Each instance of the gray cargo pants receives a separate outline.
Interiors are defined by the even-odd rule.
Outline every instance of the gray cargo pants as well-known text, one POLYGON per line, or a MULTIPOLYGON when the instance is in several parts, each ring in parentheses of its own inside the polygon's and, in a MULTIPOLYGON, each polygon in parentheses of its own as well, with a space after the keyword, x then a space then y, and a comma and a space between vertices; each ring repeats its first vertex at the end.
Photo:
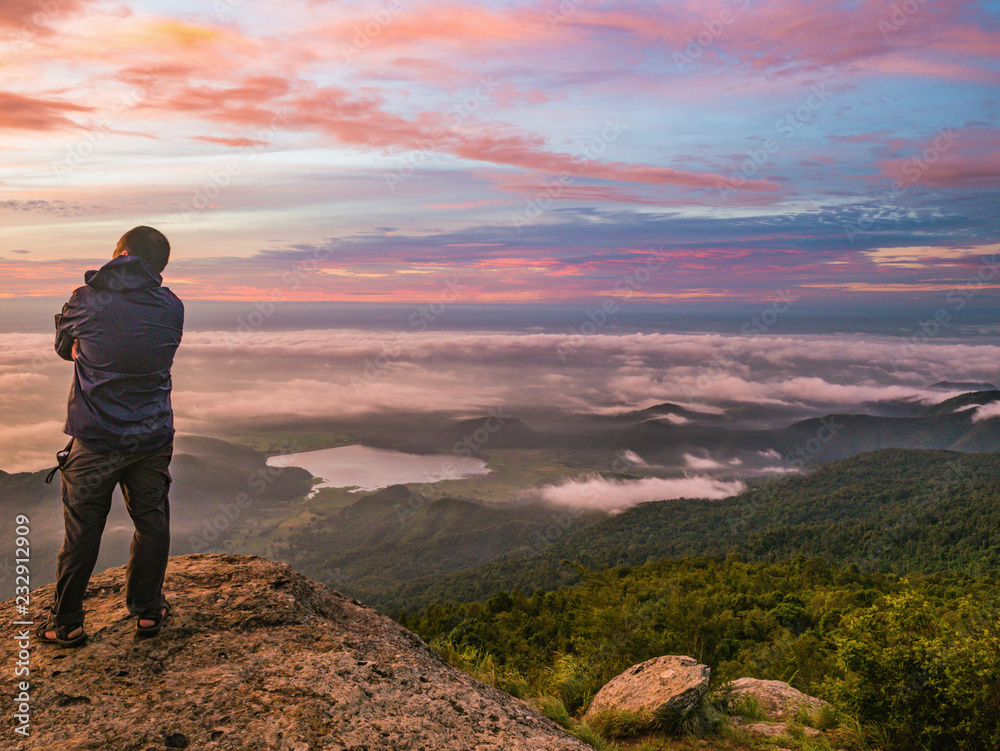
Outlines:
POLYGON ((103 454, 92 451, 78 439, 74 439, 68 456, 63 465, 61 485, 65 528, 65 538, 59 554, 55 597, 50 616, 52 625, 67 625, 84 622, 83 601, 90 578, 98 558, 101 540, 115 487, 120 484, 127 509, 135 526, 126 576, 126 607, 133 616, 167 606, 162 591, 170 544, 168 495, 170 480, 168 468, 172 455, 172 440, 157 450, 139 454, 114 453, 103 454))

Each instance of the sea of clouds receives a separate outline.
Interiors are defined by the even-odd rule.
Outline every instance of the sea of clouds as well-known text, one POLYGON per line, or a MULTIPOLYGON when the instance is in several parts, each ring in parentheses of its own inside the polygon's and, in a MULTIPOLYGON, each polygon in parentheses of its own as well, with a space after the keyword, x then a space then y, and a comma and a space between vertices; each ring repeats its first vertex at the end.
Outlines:
MULTIPOLYGON (((786 424, 803 416, 860 410, 864 404, 897 400, 940 402, 958 392, 929 388, 936 381, 990 381, 996 379, 1000 346, 982 341, 928 340, 868 335, 828 335, 743 336, 731 334, 592 334, 447 331, 406 332, 342 329, 267 332, 191 331, 185 334, 173 368, 173 403, 179 432, 202 434, 251 422, 300 418, 392 414, 403 412, 445 412, 463 417, 483 415, 491 408, 537 407, 583 413, 613 414, 669 402, 716 414, 747 405, 770 411, 774 424, 786 424)), ((0 469, 10 472, 45 469, 66 440, 61 433, 73 366, 54 355, 50 334, 0 334, 0 469)), ((977 409, 974 420, 1000 417, 1000 403, 977 409)), ((682 423, 681 415, 659 418, 682 423)))

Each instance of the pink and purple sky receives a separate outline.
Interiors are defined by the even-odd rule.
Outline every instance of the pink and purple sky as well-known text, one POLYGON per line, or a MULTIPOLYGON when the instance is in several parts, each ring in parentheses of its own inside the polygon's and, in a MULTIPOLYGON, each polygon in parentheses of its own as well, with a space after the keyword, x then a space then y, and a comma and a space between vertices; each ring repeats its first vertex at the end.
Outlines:
POLYGON ((925 303, 973 283, 980 302, 997 299, 1000 226, 1000 2, 861 1, 816 3, 758 0, 656 3, 555 0, 462 3, 433 0, 124 0, 3 0, 0 20, 0 297, 66 297, 87 269, 107 259, 121 233, 139 223, 162 228, 175 248, 164 281, 185 299, 407 302, 437 297, 450 281, 461 285, 463 302, 577 302, 615 294, 623 280, 645 275, 630 293, 643 301, 767 300, 786 287, 815 300, 925 303))

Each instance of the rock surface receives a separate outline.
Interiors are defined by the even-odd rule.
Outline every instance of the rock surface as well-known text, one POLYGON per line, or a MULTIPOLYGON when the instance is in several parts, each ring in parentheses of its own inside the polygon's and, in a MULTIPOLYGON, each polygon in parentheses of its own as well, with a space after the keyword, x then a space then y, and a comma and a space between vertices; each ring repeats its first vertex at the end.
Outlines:
POLYGON ((695 707, 708 689, 710 669, 688 656, 661 656, 633 666, 614 678, 602 687, 594 697, 584 717, 588 721, 605 712, 633 712, 659 718, 666 718, 679 715, 695 707))
MULTIPOLYGON (((759 722, 751 723, 737 722, 734 720, 733 724, 748 732, 765 738, 778 739, 789 737, 791 732, 789 724, 781 722, 759 722)), ((821 735, 820 731, 810 727, 803 727, 802 730, 807 737, 816 738, 821 735)))
POLYGON ((827 704, 823 700, 809 696, 781 681, 749 678, 741 678, 726 684, 734 701, 743 696, 753 697, 770 720, 780 721, 793 720, 801 707, 812 714, 827 704))
MULTIPOLYGON (((134 638, 135 623, 124 608, 123 567, 93 576, 86 603, 88 643, 80 649, 64 649, 32 640, 30 655, 30 737, 15 735, 9 710, 3 746, 11 751, 159 751, 173 747, 202 751, 377 751, 392 749, 484 751, 587 751, 591 749, 521 702, 446 664, 419 638, 390 619, 292 571, 288 566, 256 557, 193 554, 170 559, 164 588, 174 611, 159 636, 144 640, 134 638)), ((0 604, 0 638, 4 644, 0 691, 7 698, 16 696, 15 660, 15 601, 0 604)), ((31 593, 31 612, 37 620, 53 597, 51 584, 31 593)))

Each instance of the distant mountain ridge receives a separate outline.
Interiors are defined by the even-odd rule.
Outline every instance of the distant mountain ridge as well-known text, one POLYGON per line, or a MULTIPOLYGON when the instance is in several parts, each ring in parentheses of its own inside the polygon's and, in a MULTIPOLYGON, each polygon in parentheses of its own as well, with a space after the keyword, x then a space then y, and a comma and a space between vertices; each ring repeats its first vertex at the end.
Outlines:
POLYGON ((974 422, 972 410, 959 408, 1000 400, 1000 391, 981 391, 958 396, 936 405, 913 407, 911 416, 896 417, 861 414, 834 414, 801 420, 779 428, 751 429, 726 427, 717 420, 677 424, 646 420, 562 439, 560 445, 592 449, 598 447, 633 450, 650 463, 684 463, 684 454, 701 449, 722 457, 747 457, 771 450, 791 464, 819 463, 843 459, 861 453, 891 448, 977 452, 1000 450, 1000 419, 974 422))
POLYGON ((797 420, 780 427, 749 428, 734 424, 729 415, 698 412, 667 402, 641 410, 612 415, 591 415, 588 421, 575 420, 573 431, 535 430, 518 418, 509 416, 502 420, 488 417, 462 420, 426 434, 401 438, 399 445, 381 444, 406 450, 474 452, 481 448, 549 448, 591 459, 617 451, 632 450, 650 464, 685 465, 685 455, 709 453, 719 459, 737 459, 746 467, 773 465, 775 460, 760 458, 776 453, 788 464, 822 463, 846 458, 860 453, 890 448, 984 452, 1000 450, 1000 420, 974 421, 970 407, 1000 400, 1000 390, 981 390, 962 394, 932 406, 914 402, 895 406, 902 414, 832 413, 824 416, 797 420))
POLYGON ((518 418, 506 415, 500 410, 497 415, 460 420, 442 429, 436 431, 428 438, 433 444, 464 455, 474 453, 487 445, 491 448, 529 448, 544 447, 548 445, 549 438, 545 433, 534 430, 518 418))
POLYGON ((934 383, 929 387, 932 388, 946 390, 958 390, 970 392, 981 391, 997 391, 998 387, 990 383, 949 381, 945 380, 934 383))

